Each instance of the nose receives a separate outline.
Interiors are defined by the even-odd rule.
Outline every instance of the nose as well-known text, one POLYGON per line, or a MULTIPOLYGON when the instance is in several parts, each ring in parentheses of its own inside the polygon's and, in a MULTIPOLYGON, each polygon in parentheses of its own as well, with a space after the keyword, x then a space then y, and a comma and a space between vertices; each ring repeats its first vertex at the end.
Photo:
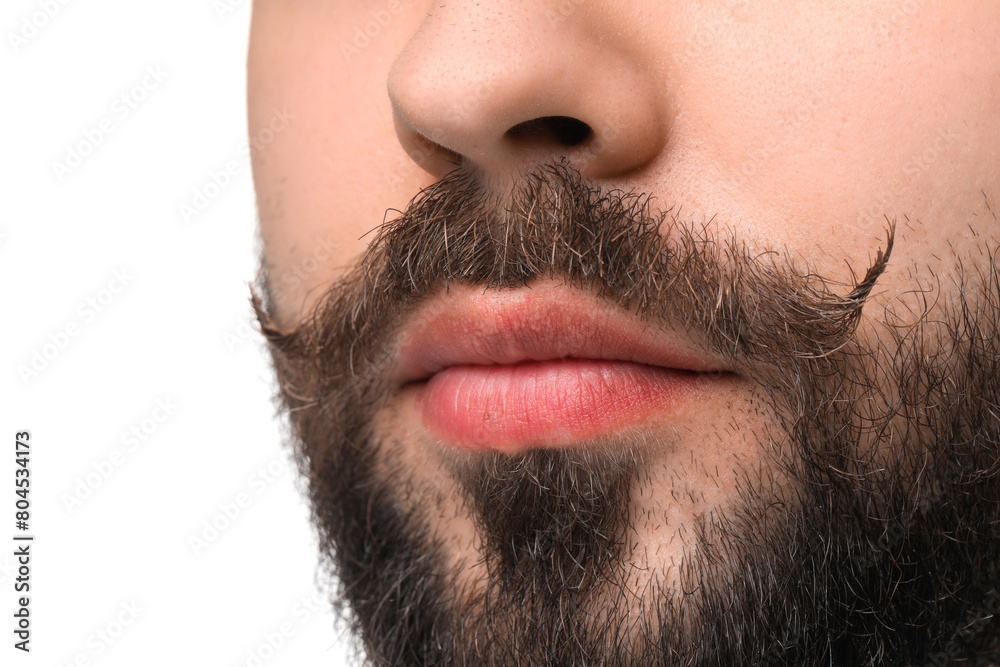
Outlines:
POLYGON ((667 100, 632 45, 618 39, 601 7, 606 3, 559 0, 466 2, 454 1, 436 4, 394 62, 387 80, 398 140, 416 163, 437 178, 459 165, 479 173, 490 183, 504 183, 540 163, 563 160, 592 180, 617 177, 642 168, 662 151, 667 131, 667 100))

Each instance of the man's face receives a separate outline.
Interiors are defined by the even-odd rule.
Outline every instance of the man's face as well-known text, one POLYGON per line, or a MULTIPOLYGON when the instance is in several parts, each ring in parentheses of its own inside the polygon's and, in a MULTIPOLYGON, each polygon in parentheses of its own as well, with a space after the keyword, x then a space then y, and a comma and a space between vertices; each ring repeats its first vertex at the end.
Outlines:
POLYGON ((288 2, 256 1, 250 55, 250 128, 262 236, 265 303, 261 308, 324 547, 369 656, 385 664, 858 664, 996 655, 994 611, 1000 611, 1000 405, 1000 304, 994 260, 1000 232, 1000 4, 938 1, 829 3, 750 0, 707 2, 288 2))

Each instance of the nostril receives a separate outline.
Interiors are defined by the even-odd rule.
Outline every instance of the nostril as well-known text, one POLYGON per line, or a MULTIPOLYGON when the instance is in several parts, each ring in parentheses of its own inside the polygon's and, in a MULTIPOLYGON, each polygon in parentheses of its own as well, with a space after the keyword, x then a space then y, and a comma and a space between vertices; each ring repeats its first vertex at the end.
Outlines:
POLYGON ((592 131, 589 125, 577 119, 563 116, 545 116, 520 123, 507 130, 505 136, 515 141, 552 140, 563 146, 574 146, 580 144, 591 136, 592 131))

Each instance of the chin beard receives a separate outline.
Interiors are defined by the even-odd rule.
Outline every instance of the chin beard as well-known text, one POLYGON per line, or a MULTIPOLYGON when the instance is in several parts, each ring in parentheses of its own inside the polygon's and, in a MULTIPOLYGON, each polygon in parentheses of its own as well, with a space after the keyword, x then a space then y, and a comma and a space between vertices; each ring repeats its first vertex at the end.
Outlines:
POLYGON ((843 287, 690 227, 650 213, 647 199, 590 189, 569 168, 553 166, 531 176, 504 205, 483 192, 473 177, 457 172, 416 198, 398 220, 384 225, 355 271, 333 286, 312 315, 290 329, 277 321, 265 277, 253 302, 270 347, 329 573, 339 582, 334 602, 349 619, 370 663, 381 665, 893 665, 996 664, 1000 661, 1000 338, 1000 277, 991 252, 985 266, 955 270, 955 284, 921 300, 905 317, 885 307, 879 317, 861 311, 888 263, 894 233, 861 280, 843 287), (673 584, 627 539, 636 519, 629 498, 653 466, 646 454, 659 443, 622 436, 615 446, 486 454, 457 459, 447 470, 476 529, 485 576, 471 584, 449 568, 447 536, 437 527, 428 494, 419 492, 375 424, 390 396, 388 342, 409 313, 442 286, 457 282, 497 289, 518 287, 555 276, 652 320, 684 324, 754 383, 770 418, 760 445, 760 463, 747 469, 730 504, 703 516, 673 584), (640 590, 633 585, 636 561, 651 567, 640 590))

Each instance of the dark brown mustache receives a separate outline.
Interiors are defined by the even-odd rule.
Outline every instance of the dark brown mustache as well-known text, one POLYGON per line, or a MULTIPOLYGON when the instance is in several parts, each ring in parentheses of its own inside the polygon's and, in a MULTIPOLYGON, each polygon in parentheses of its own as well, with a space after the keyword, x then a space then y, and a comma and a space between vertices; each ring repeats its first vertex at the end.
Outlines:
POLYGON ((266 276, 262 276, 254 303, 261 327, 271 344, 290 358, 314 358, 318 351, 327 349, 325 375, 336 378, 358 374, 359 365, 374 363, 387 340, 414 306, 451 282, 459 282, 494 289, 520 288, 539 278, 556 278, 596 294, 639 316, 681 325, 697 334, 713 352, 737 362, 778 365, 793 360, 821 358, 840 348, 853 334, 864 302, 888 263, 895 229, 890 225, 887 242, 861 280, 845 288, 812 275, 797 275, 774 259, 756 257, 735 239, 714 239, 706 226, 683 225, 670 210, 654 213, 650 198, 616 190, 605 192, 584 182, 579 174, 565 165, 547 165, 532 173, 506 200, 486 192, 473 175, 458 169, 420 193, 399 217, 380 226, 357 268, 331 288, 310 320, 324 326, 284 327, 274 319, 266 276))

